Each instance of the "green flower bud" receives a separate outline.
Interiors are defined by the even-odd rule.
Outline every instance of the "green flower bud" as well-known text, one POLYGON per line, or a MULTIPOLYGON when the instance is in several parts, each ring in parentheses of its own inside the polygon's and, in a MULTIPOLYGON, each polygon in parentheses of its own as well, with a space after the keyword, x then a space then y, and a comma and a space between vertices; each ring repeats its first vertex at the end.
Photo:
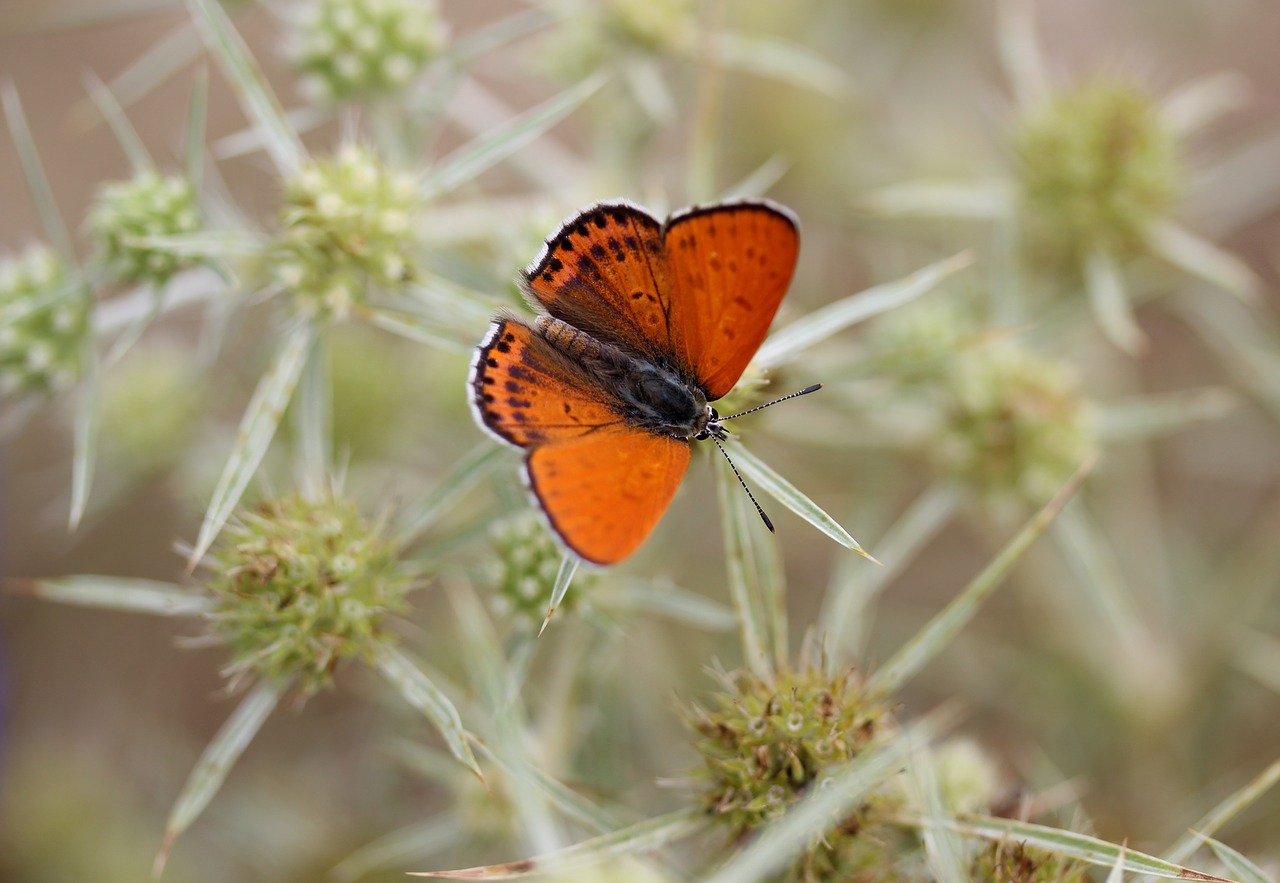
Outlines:
POLYGON ((31 245, 23 254, 0 260, 0 399, 27 394, 46 395, 71 387, 80 375, 84 338, 88 331, 88 305, 70 268, 53 250, 44 245, 31 245))
POLYGON ((162 286, 179 270, 189 263, 189 258, 159 249, 137 244, 136 240, 147 237, 168 236, 194 232, 200 228, 201 220, 195 190, 190 182, 178 176, 163 176, 154 170, 146 170, 127 180, 103 184, 88 215, 89 232, 96 246, 98 257, 114 281, 162 286))
POLYGON ((1014 137, 1013 152, 1033 246, 1053 260, 1079 267, 1089 253, 1100 250, 1122 258, 1144 252, 1148 227, 1169 215, 1183 182, 1177 135, 1165 126, 1155 101, 1125 83, 1095 82, 1056 95, 1024 119, 1014 137))
MULTIPOLYGON (((780 672, 771 680, 743 670, 724 676, 724 688, 707 707, 691 704, 683 713, 697 737, 694 746, 705 765, 697 774, 701 799, 708 812, 736 838, 783 814, 794 801, 812 788, 822 786, 824 773, 851 759, 892 731, 892 719, 882 704, 864 695, 862 682, 851 672, 831 676, 810 666, 798 672, 780 672)), ((834 831, 825 833, 805 860, 809 867, 831 863, 843 849, 840 833, 860 827, 861 810, 834 831)))
MULTIPOLYGON (((491 563, 491 580, 495 589, 494 604, 501 612, 525 619, 540 627, 546 615, 564 553, 540 515, 530 508, 495 523, 491 533, 491 540, 495 553, 491 563)), ((574 607, 595 578, 580 570, 574 577, 573 587, 562 602, 561 611, 574 607)))
POLYGON ((696 11, 691 0, 610 0, 605 4, 604 15, 605 29, 619 45, 657 54, 677 49, 692 37, 696 24, 696 11))
POLYGON ((232 651, 234 658, 229 670, 234 677, 249 674, 272 681, 297 678, 300 695, 304 697, 330 685, 335 668, 351 657, 367 657, 378 643, 395 639, 385 627, 386 615, 403 609, 413 580, 400 569, 397 551, 379 527, 362 520, 354 505, 332 497, 317 501, 291 498, 267 501, 242 511, 229 523, 211 553, 214 575, 207 587, 217 604, 212 630, 232 651))
POLYGON ((962 352, 951 363, 944 383, 945 397, 943 424, 934 452, 941 468, 990 498, 1014 497, 1033 503, 1046 501, 1096 448, 1093 411, 1082 395, 1070 366, 1037 355, 1013 345, 990 345, 962 352))
POLYGON ((435 3, 426 0, 310 0, 294 26, 291 55, 304 78, 304 87, 320 101, 339 102, 358 95, 376 96, 396 93, 408 85, 443 48, 447 32, 435 3))
POLYGON ((371 151, 359 146, 347 145, 333 158, 309 162, 285 184, 280 237, 273 266, 277 281, 293 293, 295 308, 304 315, 344 318, 353 306, 365 303, 369 289, 394 289, 418 275, 414 248, 417 243, 413 219, 419 208, 417 183, 412 175, 389 170, 371 151))

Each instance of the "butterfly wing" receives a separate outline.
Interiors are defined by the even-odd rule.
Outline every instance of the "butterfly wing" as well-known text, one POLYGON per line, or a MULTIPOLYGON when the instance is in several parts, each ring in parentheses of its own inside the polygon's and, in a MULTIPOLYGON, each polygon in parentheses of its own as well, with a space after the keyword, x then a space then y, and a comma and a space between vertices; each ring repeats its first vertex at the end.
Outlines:
POLYGON ((529 453, 526 466, 530 485, 558 535, 579 556, 596 564, 609 565, 628 557, 647 538, 670 503, 690 462, 689 443, 615 423, 590 434, 537 447, 529 453))
POLYGON ((599 340, 658 361, 671 353, 661 223, 646 211, 624 200, 599 202, 568 218, 548 240, 538 258, 521 273, 525 289, 552 315, 599 340))
POLYGON ((549 442, 568 440, 619 421, 620 417, 608 392, 553 347, 535 330, 517 319, 504 317, 495 320, 473 359, 470 381, 472 406, 478 423, 501 440, 525 449, 549 442))
POLYGON ((799 253, 798 222, 789 211, 768 201, 749 201, 689 208, 672 216, 662 230, 670 308, 670 345, 677 360, 703 388, 709 401, 719 399, 730 391, 765 338, 778 307, 789 286, 799 253))
POLYGON ((529 484, 552 525, 567 546, 584 559, 599 564, 614 564, 633 552, 649 534, 669 504, 691 460, 689 443, 630 426, 622 419, 616 401, 604 387, 548 343, 536 330, 514 318, 498 318, 475 354, 470 382, 477 422, 500 439, 527 450, 526 467, 529 484))

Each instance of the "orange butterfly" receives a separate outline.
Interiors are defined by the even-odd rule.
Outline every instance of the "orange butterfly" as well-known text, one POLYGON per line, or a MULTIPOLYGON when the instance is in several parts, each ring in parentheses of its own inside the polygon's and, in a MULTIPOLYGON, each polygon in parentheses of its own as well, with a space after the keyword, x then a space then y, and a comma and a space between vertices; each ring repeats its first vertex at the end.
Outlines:
POLYGON ((635 550, 651 532, 672 499, 690 461, 692 440, 727 436, 710 404, 730 391, 761 344, 791 280, 799 249, 797 220, 787 209, 767 201, 755 200, 686 208, 662 222, 629 201, 615 200, 593 204, 564 221, 520 279, 525 291, 547 311, 531 325, 511 316, 498 316, 475 353, 469 380, 477 423, 497 437, 526 451, 526 479, 557 534, 580 558, 602 565, 617 563, 635 550))

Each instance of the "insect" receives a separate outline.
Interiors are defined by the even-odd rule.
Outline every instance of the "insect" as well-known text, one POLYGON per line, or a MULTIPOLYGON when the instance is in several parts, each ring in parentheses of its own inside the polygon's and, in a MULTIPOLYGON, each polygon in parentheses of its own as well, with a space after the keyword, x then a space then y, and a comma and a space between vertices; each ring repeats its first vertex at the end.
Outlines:
POLYGON ((527 295, 547 312, 531 325, 511 315, 497 316, 475 354, 468 383, 477 422, 497 438, 524 450, 527 482, 557 535, 580 558, 603 566, 621 561, 642 544, 667 508, 690 462, 692 440, 725 439, 724 419, 710 404, 730 392, 760 345, 791 280, 799 251, 798 222, 787 209, 763 199, 684 208, 662 221, 628 200, 595 202, 564 221, 519 279, 527 295))

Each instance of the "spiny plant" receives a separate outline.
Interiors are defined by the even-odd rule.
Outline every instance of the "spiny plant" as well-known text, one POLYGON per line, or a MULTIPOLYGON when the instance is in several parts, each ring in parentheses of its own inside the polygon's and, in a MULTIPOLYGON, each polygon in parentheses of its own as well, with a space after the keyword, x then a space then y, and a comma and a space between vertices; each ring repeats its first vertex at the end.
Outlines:
MULTIPOLYGON (((406 806, 398 829, 339 861, 336 876, 500 861, 432 876, 638 881, 1084 880, 1087 866, 1168 878, 1222 880, 1186 867, 1190 861, 1239 879, 1268 879, 1259 866, 1212 838, 1280 776, 1276 765, 1230 796, 1159 856, 1095 835, 1078 802, 1048 808, 1034 790, 1016 807, 1009 777, 946 707, 923 713, 905 687, 963 635, 984 603, 1043 533, 1073 573, 1052 583, 1056 614, 1041 643, 1066 645, 1126 710, 1172 721, 1182 694, 1166 635, 1173 604, 1136 591, 1116 561, 1128 551, 1107 532, 1106 471, 1069 504, 1093 458, 1227 414, 1237 399, 1219 387, 1119 397, 1081 353, 1074 306, 1084 294, 1106 339, 1132 353, 1140 346, 1126 285, 1156 257, 1244 296, 1257 282, 1240 261, 1183 227, 1178 213, 1190 172, 1185 137, 1208 118, 1117 77, 1049 88, 1025 51, 1007 51, 1020 108, 1007 137, 1012 169, 986 214, 1021 231, 1015 266, 962 253, 865 291, 829 290, 807 278, 721 410, 745 410, 815 374, 827 388, 784 418, 770 412, 725 445, 749 486, 847 551, 863 550, 832 512, 846 490, 848 461, 875 445, 885 484, 850 494, 870 521, 910 500, 873 546, 886 568, 849 554, 836 565, 799 651, 791 649, 793 622, 819 569, 781 556, 807 540, 798 521, 769 539, 732 471, 716 463, 713 502, 686 498, 693 528, 718 509, 723 555, 676 532, 628 570, 591 570, 557 544, 540 515, 523 504, 501 452, 477 441, 462 395, 467 362, 493 312, 519 304, 511 278, 552 223, 578 203, 619 192, 663 204, 759 195, 776 183, 786 163, 767 154, 737 184, 721 184, 728 147, 756 154, 721 131, 720 92, 757 75, 818 95, 842 115, 856 90, 846 69, 800 44, 721 20, 697 3, 613 1, 522 10, 458 34, 436 4, 378 0, 313 0, 283 20, 283 48, 309 104, 285 109, 221 3, 191 0, 188 25, 223 71, 248 127, 210 145, 204 135, 205 77, 194 79, 180 172, 150 156, 128 121, 146 75, 89 84, 90 101, 117 138, 131 172, 101 186, 81 225, 61 222, 15 89, 5 88, 4 108, 45 235, 0 272, 0 397, 26 404, 15 426, 62 393, 75 395, 72 518, 111 512, 122 486, 161 469, 190 470, 183 483, 206 503, 170 581, 84 575, 20 583, 47 600, 177 618, 220 653, 227 691, 238 703, 198 760, 170 812, 155 870, 223 787, 234 765, 280 704, 302 705, 366 669, 400 699, 384 712, 398 727, 397 705, 430 724, 431 737, 395 744, 395 761, 442 796, 430 811, 406 806), (871 617, 884 589, 952 522, 964 519, 993 551, 984 569, 920 626, 882 630, 901 641, 884 653, 871 617), (259 222, 220 180, 244 154, 276 201, 259 222), (409 371, 388 346, 376 372, 361 373, 343 335, 354 327, 377 347, 390 334, 422 356, 409 371), (238 428, 212 432, 206 390, 249 378, 238 428), (636 685, 663 667, 691 672, 705 661, 715 684, 689 676, 672 711, 636 685), (387 441, 405 436, 408 385, 429 387, 412 456, 387 441), (564 87, 542 103, 518 110, 531 71, 550 69, 564 87), (519 86, 492 89, 482 62, 499 49, 519 86), (776 452, 815 468, 795 485, 765 461, 776 452), (544 136, 571 115, 587 135, 569 147, 544 136), (675 133, 688 138, 672 169, 662 163, 675 133), (93 483, 99 437, 111 476, 93 483), (653 776, 669 776, 670 797, 647 795, 653 776), (90 257, 80 263, 70 229, 83 230, 90 257), (735 637, 710 650, 694 630, 735 637), (321 125, 341 119, 344 134, 330 143, 321 125), (178 338, 184 359, 153 345, 178 338)), ((1255 390, 1275 396, 1268 319, 1244 320, 1251 345, 1235 357, 1255 390)), ((880 207, 925 209, 948 201, 929 189, 885 195, 880 207)), ((1259 586, 1274 569, 1263 551, 1246 571, 1259 586)), ((1254 629, 1255 672, 1268 645, 1254 629)))

